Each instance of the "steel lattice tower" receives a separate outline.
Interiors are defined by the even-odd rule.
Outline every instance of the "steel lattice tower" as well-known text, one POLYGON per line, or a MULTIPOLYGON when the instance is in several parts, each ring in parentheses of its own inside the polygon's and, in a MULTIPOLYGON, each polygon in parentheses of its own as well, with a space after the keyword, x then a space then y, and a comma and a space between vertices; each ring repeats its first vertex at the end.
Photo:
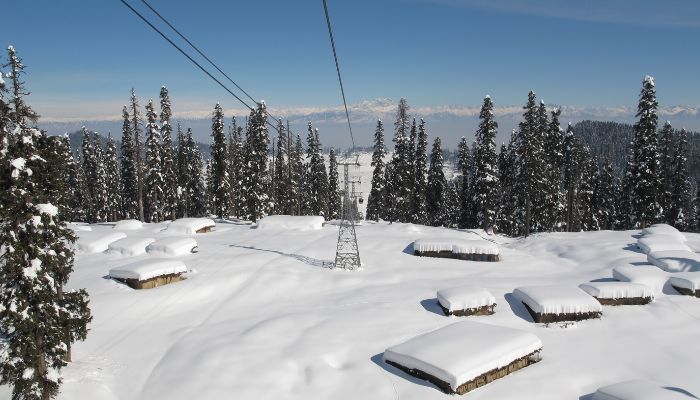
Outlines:
POLYGON ((343 166, 344 182, 341 217, 335 262, 335 268, 340 268, 348 270, 354 270, 361 267, 361 263, 355 228, 355 209, 353 205, 356 200, 356 195, 354 191, 354 181, 352 192, 350 187, 349 170, 350 165, 358 166, 358 162, 350 163, 338 163, 343 166))

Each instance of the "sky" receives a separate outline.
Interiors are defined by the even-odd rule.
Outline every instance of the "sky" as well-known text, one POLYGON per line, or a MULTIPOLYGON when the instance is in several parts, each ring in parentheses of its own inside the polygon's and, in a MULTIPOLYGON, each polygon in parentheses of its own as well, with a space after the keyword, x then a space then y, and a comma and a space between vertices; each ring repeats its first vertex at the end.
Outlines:
MULTIPOLYGON (((627 120, 634 111, 642 80, 646 74, 655 76, 660 104, 667 107, 683 106, 682 123, 699 130, 700 54, 694 45, 700 38, 700 1, 603 0, 577 1, 544 0, 520 1, 512 0, 328 0, 348 102, 355 108, 396 102, 403 96, 423 117, 454 117, 455 122, 442 127, 458 136, 474 129, 474 121, 466 122, 464 116, 444 111, 477 108, 488 93, 497 106, 516 111, 525 101, 531 89, 547 104, 587 111, 569 115, 573 120, 597 110, 601 120, 624 108, 627 120)), ((205 117, 217 102, 232 113, 242 114, 243 106, 206 76, 127 9, 120 1, 38 0, 5 4, 0 32, 1 45, 14 45, 27 67, 28 102, 42 115, 44 123, 116 119, 133 86, 143 102, 158 95, 161 84, 169 87, 176 117, 205 117)), ((285 116, 321 115, 336 112, 342 104, 321 1, 213 1, 149 0, 152 5, 256 99, 264 99, 271 109, 285 116)), ((140 0, 126 0, 160 27, 165 28, 140 0)), ((342 123, 330 130, 333 135, 342 135, 342 123)), ((359 136, 369 144, 370 131, 359 136)), ((376 114, 386 118, 386 110, 376 114)))

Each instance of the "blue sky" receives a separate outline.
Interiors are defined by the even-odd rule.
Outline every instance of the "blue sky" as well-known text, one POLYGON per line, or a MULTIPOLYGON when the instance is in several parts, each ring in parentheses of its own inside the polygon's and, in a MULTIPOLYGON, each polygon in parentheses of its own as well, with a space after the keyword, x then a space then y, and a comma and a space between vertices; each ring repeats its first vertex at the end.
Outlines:
MULTIPOLYGON (((668 105, 698 105, 700 53, 696 45, 700 39, 700 1, 649 1, 595 0, 583 2, 546 1, 398 0, 328 0, 349 103, 380 98, 407 98, 413 106, 478 105, 485 94, 490 94, 497 105, 522 105, 530 88, 548 103, 580 107, 634 106, 643 76, 648 73, 656 77, 660 103, 668 105)), ((175 112, 210 110, 217 100, 227 109, 240 108, 236 101, 194 67, 117 1, 20 1, 4 6, 0 35, 5 45, 13 44, 27 65, 30 103, 48 119, 91 119, 118 114, 133 85, 140 97, 156 97, 162 83, 170 88, 175 112)), ((270 106, 281 108, 338 106, 340 98, 320 0, 298 1, 178 1, 150 0, 153 5, 255 97, 265 99, 270 106)), ((128 1, 156 21, 138 0, 128 1)))

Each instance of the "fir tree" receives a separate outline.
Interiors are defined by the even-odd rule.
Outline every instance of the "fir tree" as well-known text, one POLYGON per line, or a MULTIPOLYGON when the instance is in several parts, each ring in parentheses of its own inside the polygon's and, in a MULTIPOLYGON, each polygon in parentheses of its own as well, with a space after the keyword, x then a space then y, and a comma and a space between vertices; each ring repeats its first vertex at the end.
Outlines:
POLYGON ((461 174, 460 178, 458 202, 458 207, 459 212, 458 225, 461 228, 473 227, 474 219, 473 195, 470 184, 472 176, 472 155, 466 138, 463 135, 458 145, 458 169, 461 174))
POLYGON ((122 129, 121 152, 121 164, 120 162, 123 193, 122 215, 127 219, 134 219, 139 217, 139 199, 136 149, 133 142, 132 129, 132 122, 126 106, 124 106, 122 112, 123 124, 122 129))
POLYGON ((642 228, 657 221, 661 211, 660 196, 662 192, 661 181, 658 174, 659 170, 657 147, 657 104, 654 79, 647 75, 644 79, 636 116, 640 119, 634 126, 634 158, 636 169, 633 192, 633 204, 642 228))
POLYGON ((230 128, 228 146, 228 161, 230 188, 231 193, 230 198, 231 202, 230 213, 239 218, 243 216, 242 212, 245 208, 245 200, 242 194, 242 185, 243 175, 242 177, 244 153, 242 134, 243 128, 237 125, 236 119, 234 115, 230 128))
POLYGON ((501 187, 500 206, 498 212, 497 225, 500 232, 510 235, 516 235, 515 215, 516 211, 516 174, 517 168, 514 144, 515 131, 511 131, 511 140, 509 145, 502 144, 499 154, 498 160, 499 180, 501 187))
POLYGON ((211 183, 209 187, 212 200, 211 211, 220 218, 228 217, 230 201, 230 184, 228 175, 227 158, 226 140, 224 132, 224 116, 220 105, 217 103, 213 112, 212 125, 212 134, 213 142, 211 152, 211 169, 210 174, 211 183))
MULTIPOLYGON (((12 123, 10 113, 9 96, 6 85, 6 83, 2 78, 3 74, 0 70, 0 200, 3 196, 2 194, 7 192, 10 186, 10 169, 8 157, 8 151, 10 140, 10 127, 12 123)), ((2 215, 2 210, 4 205, 4 201, 0 201, 0 215, 2 215)))
POLYGON ((297 134, 293 150, 290 154, 290 161, 291 167, 289 205, 289 213, 292 215, 301 215, 302 201, 302 194, 304 191, 303 183, 305 172, 305 166, 303 160, 303 147, 301 139, 297 134))
POLYGON ((244 147, 245 161, 245 173, 243 181, 243 191, 246 202, 246 206, 247 218, 254 222, 266 215, 270 207, 270 200, 267 185, 267 159, 269 140, 268 132, 266 123, 267 119, 267 110, 264 102, 260 102, 256 109, 251 111, 250 117, 248 123, 247 139, 244 147))
POLYGON ((107 220, 112 221, 118 221, 122 216, 122 206, 123 202, 122 197, 122 182, 120 174, 119 163, 117 156, 116 145, 110 134, 108 138, 105 157, 105 177, 107 193, 106 199, 107 201, 107 220))
POLYGON ((671 196, 669 204, 669 220, 674 226, 680 230, 686 230, 690 227, 689 221, 689 217, 691 213, 691 204, 692 194, 691 187, 688 175, 688 161, 687 157, 688 149, 688 136, 686 130, 682 129, 679 135, 672 162, 671 187, 671 196))
POLYGON ((634 147, 630 144, 628 151, 624 174, 622 178, 620 191, 618 193, 618 197, 616 202, 618 206, 616 221, 616 229, 632 229, 636 224, 636 215, 633 200, 633 196, 636 173, 636 168, 634 152, 634 147))
POLYGON ((339 183, 338 166, 334 149, 331 148, 329 156, 329 169, 328 180, 329 184, 328 193, 328 220, 339 219, 341 210, 341 203, 339 183))
POLYGON ((281 119, 278 119, 277 128, 278 135, 276 145, 277 152, 275 159, 273 175, 274 179, 274 196, 275 210, 277 214, 287 214, 289 209, 289 200, 290 190, 288 172, 289 174, 287 147, 287 133, 284 125, 281 119))
POLYGON ((563 162, 563 154, 564 138, 563 131, 559 123, 560 109, 555 109, 551 111, 551 117, 544 140, 544 157, 543 161, 546 163, 543 210, 543 229, 551 231, 560 229, 563 224, 563 214, 565 209, 564 202, 564 198, 561 188, 561 181, 563 162))
POLYGON ((438 137, 434 141, 430 157, 430 166, 428 172, 426 194, 426 208, 428 219, 428 223, 433 226, 445 226, 447 222, 447 200, 448 192, 447 181, 445 177, 443 169, 444 165, 440 138, 438 137))
POLYGON ((36 122, 39 117, 33 109, 24 101, 24 97, 30 94, 25 87, 25 83, 21 80, 24 73, 24 66, 21 59, 17 55, 13 46, 8 46, 8 58, 9 62, 2 67, 10 67, 10 71, 9 75, 12 85, 12 89, 11 93, 12 97, 10 102, 11 106, 8 111, 10 119, 17 125, 23 124, 27 121, 32 122, 36 122))
POLYGON ((187 176, 188 165, 187 152, 186 139, 179 122, 178 121, 177 130, 176 167, 177 191, 177 217, 186 217, 187 215, 188 205, 186 195, 189 176, 187 176))
POLYGON ((161 152, 161 167, 163 183, 162 198, 163 218, 176 219, 178 206, 178 182, 176 174, 176 163, 172 141, 172 127, 170 120, 172 115, 171 104, 167 88, 163 85, 160 92, 160 105, 161 111, 160 118, 162 143, 161 152))
POLYGON ((307 147, 308 179, 306 182, 307 186, 308 200, 307 210, 312 215, 328 216, 328 177, 325 165, 321 151, 321 145, 318 130, 313 128, 311 122, 308 123, 307 147))
POLYGON ((373 172, 370 191, 366 211, 366 219, 370 220, 379 221, 385 202, 384 198, 386 182, 384 156, 385 158, 384 135, 384 128, 381 120, 378 120, 375 131, 373 152, 371 164, 373 168, 373 172))
POLYGON ((598 176, 597 183, 594 194, 597 204, 597 218, 600 228, 604 230, 610 230, 614 229, 616 210, 617 205, 615 195, 615 179, 612 166, 609 160, 606 160, 603 165, 598 176))
POLYGON ((98 212, 96 203, 97 181, 97 164, 90 135, 86 127, 82 127, 82 168, 85 174, 86 186, 87 190, 84 197, 85 212, 87 221, 93 223, 98 221, 98 212))
POLYGON ((391 196, 386 199, 389 203, 390 220, 404 222, 408 221, 411 217, 407 214, 411 211, 410 203, 411 197, 411 188, 413 180, 412 160, 415 149, 411 148, 410 141, 410 126, 409 107, 406 100, 402 98, 399 103, 397 111, 396 120, 394 124, 395 129, 394 140, 395 148, 392 159, 394 166, 391 181, 392 188, 390 192, 391 196))
POLYGON ((193 138, 192 130, 188 128, 186 140, 186 151, 187 167, 186 175, 188 179, 185 192, 185 202, 187 206, 187 215, 194 217, 201 217, 206 215, 207 209, 207 192, 204 184, 205 180, 203 175, 204 171, 204 164, 202 155, 197 146, 193 138))
POLYGON ((412 206, 412 219, 414 223, 421 224, 427 224, 426 197, 426 185, 427 163, 427 135, 425 127, 425 123, 422 118, 419 123, 416 144, 414 163, 414 179, 411 204, 412 206))
POLYGON ((143 156, 141 130, 141 119, 138 102, 133 88, 132 88, 130 101, 131 111, 131 118, 133 141, 134 157, 134 161, 136 176, 136 194, 137 216, 141 222, 145 222, 144 207, 144 165, 142 155, 143 156))
POLYGON ((667 121, 658 134, 658 155, 659 169, 662 191, 659 195, 660 206, 663 212, 665 223, 672 224, 675 218, 674 212, 671 210, 672 206, 672 202, 674 162, 674 132, 671 123, 667 121))
POLYGON ((156 120, 157 116, 155 112, 152 99, 146 106, 146 116, 148 123, 146 127, 146 131, 148 135, 145 143, 146 149, 146 161, 145 192, 145 217, 147 222, 160 222, 164 220, 163 201, 163 193, 164 181, 162 169, 162 153, 160 132, 160 128, 156 120))
POLYGON ((473 201, 476 212, 476 225, 488 232, 492 232, 496 222, 496 215, 500 191, 495 140, 498 126, 494 118, 493 109, 493 103, 490 97, 486 95, 480 113, 480 123, 476 134, 475 143, 474 166, 473 201))
POLYGON ((579 164, 582 168, 580 180, 581 180, 579 196, 579 201, 581 213, 581 230, 588 231, 595 230, 599 230, 600 226, 598 218, 599 213, 598 208, 598 200, 595 195, 595 189, 598 184, 598 176, 595 164, 588 148, 584 147, 580 154, 579 164))
POLYGON ((110 193, 108 192, 106 176, 105 156, 99 136, 94 133, 92 146, 94 169, 91 174, 92 188, 92 197, 95 221, 100 222, 107 221, 108 217, 109 204, 109 200, 110 193))

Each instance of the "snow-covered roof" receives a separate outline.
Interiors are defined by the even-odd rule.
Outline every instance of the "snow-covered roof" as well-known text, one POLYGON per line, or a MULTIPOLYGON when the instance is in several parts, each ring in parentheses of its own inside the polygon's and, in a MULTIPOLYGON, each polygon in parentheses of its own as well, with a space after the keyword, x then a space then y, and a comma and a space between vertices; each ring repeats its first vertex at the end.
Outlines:
POLYGON ((95 233, 85 231, 87 232, 80 232, 80 236, 76 242, 76 247, 80 250, 86 253, 94 253, 103 252, 108 249, 109 244, 123 238, 128 236, 122 232, 111 232, 106 234, 102 233, 95 233))
POLYGON ((700 272, 682 272, 671 275, 669 279, 669 283, 674 286, 687 289, 694 291, 700 289, 700 272))
POLYGON ((646 254, 657 251, 676 250, 680 250, 691 251, 687 244, 678 237, 674 235, 662 234, 653 234, 638 239, 637 244, 640 249, 646 254))
POLYGON ((174 221, 170 223, 166 229, 167 233, 185 234, 189 235, 196 234, 198 230, 208 227, 214 227, 215 223, 212 219, 206 218, 182 218, 174 221))
POLYGON ((577 286, 528 286, 516 288, 513 292, 513 296, 520 301, 528 305, 535 313, 542 314, 566 314, 577 313, 602 312, 602 306, 597 300, 577 286))
POLYGON ((126 220, 121 220, 116 222, 113 228, 113 229, 118 230, 137 230, 142 228, 143 226, 142 222, 138 220, 133 219, 130 219, 126 220))
POLYGON ((413 247, 414 251, 423 252, 433 252, 450 251, 456 254, 486 254, 499 255, 499 247, 493 243, 483 240, 473 240, 449 238, 422 238, 414 241, 413 247))
POLYGON ((191 253, 193 248, 197 247, 197 242, 194 238, 188 237, 170 237, 166 238, 162 238, 150 244, 146 250, 150 253, 160 253, 172 256, 184 255, 191 253))
POLYGON ((613 384, 599 388, 593 396, 593 400, 688 400, 698 397, 688 395, 687 392, 672 385, 668 385, 646 380, 631 380, 613 384))
POLYGON ((147 246, 156 240, 154 238, 132 237, 127 237, 108 244, 108 252, 118 253, 124 256, 136 256, 145 253, 147 246))
POLYGON ((621 265, 613 268, 612 271, 613 278, 625 282, 630 282, 643 284, 653 289, 657 293, 662 292, 664 286, 668 280, 669 274, 655 266, 651 265, 621 265))
POLYGON ((450 311, 461 310, 481 307, 495 304, 495 298, 487 289, 471 286, 462 286, 437 290, 437 299, 442 306, 450 311))
POLYGON ((135 279, 141 281, 150 279, 159 276, 187 272, 187 268, 182 261, 174 259, 157 259, 149 258, 118 267, 114 268, 109 271, 109 277, 121 279, 135 279))
POLYGON ((667 224, 655 224, 650 226, 643 229, 642 233, 645 237, 655 235, 666 235, 676 237, 682 241, 686 241, 688 239, 677 229, 667 224))
POLYGON ((325 221, 323 216, 301 216, 279 215, 269 215, 257 221, 257 229, 269 229, 292 230, 304 231, 311 230, 321 230, 325 221))
POLYGON ((668 272, 700 271, 700 254, 691 251, 681 250, 669 250, 665 251, 658 251, 652 252, 647 255, 648 262, 668 272))
POLYGON ((469 321, 465 321, 449 325, 413 338, 403 343, 388 348, 384 353, 384 360, 393 362, 408 368, 417 369, 448 383, 453 389, 491 370, 505 366, 518 359, 541 349, 542 343, 538 337, 531 333, 513 329, 469 321))
POLYGON ((579 285, 581 289, 590 295, 600 299, 614 299, 637 298, 641 298, 654 297, 654 291, 649 287, 643 284, 628 282, 590 282, 579 285))

